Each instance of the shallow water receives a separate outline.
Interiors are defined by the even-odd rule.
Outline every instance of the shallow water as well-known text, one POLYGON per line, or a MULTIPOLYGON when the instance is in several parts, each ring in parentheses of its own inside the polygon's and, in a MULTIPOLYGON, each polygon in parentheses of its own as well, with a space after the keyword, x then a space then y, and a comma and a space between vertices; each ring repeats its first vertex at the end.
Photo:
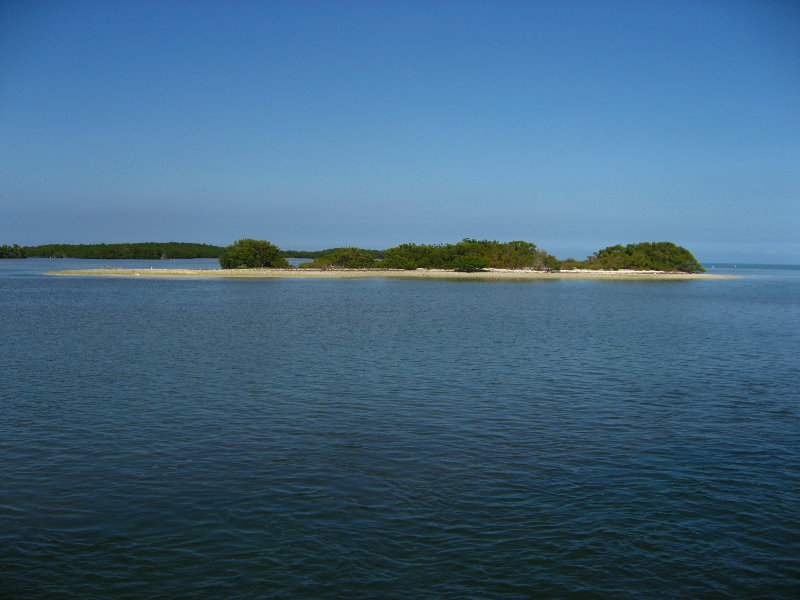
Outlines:
MULTIPOLYGON (((43 272, 93 261, 0 261, 0 296, 3 302, 0 415, 0 587, 9 597, 478 598, 794 597, 800 583, 800 423, 798 350, 800 339, 800 269, 716 268, 745 276, 734 280, 627 282, 623 281, 211 280, 150 280, 48 277, 43 272)), ((136 266, 163 266, 166 261, 137 261, 136 266)))

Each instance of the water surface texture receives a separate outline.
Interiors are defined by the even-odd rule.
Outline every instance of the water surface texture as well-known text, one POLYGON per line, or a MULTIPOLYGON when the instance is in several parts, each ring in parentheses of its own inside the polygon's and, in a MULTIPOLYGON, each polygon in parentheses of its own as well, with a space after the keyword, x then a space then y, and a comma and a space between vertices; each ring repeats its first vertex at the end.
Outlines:
POLYGON ((93 261, 0 261, 2 312, 0 382, 0 596, 15 598, 749 598, 795 598, 800 586, 800 269, 744 268, 714 271, 744 275, 741 279, 697 281, 535 281, 517 282, 388 280, 189 280, 70 278, 42 275, 53 268, 81 268, 93 261))

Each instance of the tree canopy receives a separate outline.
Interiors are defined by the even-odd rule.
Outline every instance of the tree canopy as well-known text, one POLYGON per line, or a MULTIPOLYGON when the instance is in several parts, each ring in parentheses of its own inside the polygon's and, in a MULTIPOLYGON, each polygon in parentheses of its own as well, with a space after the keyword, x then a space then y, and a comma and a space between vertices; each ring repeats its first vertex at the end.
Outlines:
POLYGON ((311 262, 300 264, 301 268, 340 269, 364 269, 374 267, 376 263, 375 257, 369 251, 353 247, 346 247, 333 250, 317 258, 311 262))
POLYGON ((245 268, 264 268, 275 267, 288 268, 289 264, 278 247, 265 240, 241 239, 226 247, 219 257, 220 266, 224 269, 245 268))
POLYGON ((387 250, 381 266, 386 268, 411 269, 423 268, 438 269, 451 269, 465 271, 473 271, 486 268, 527 269, 552 271, 560 269, 560 263, 556 258, 541 250, 537 249, 535 244, 523 241, 515 241, 504 243, 486 240, 476 240, 467 238, 455 244, 431 245, 403 244, 387 250))
MULTIPOLYGON (((350 250, 350 247, 338 247, 328 249, 315 251, 297 250, 282 250, 281 252, 285 258, 305 258, 316 259, 328 255, 336 253, 343 250, 350 250)), ((358 248, 359 251, 367 254, 376 259, 382 259, 387 251, 383 250, 365 249, 358 248)))
POLYGON ((0 258, 27 258, 27 254, 26 249, 15 244, 12 246, 5 244, 0 247, 0 258))
POLYGON ((569 259, 563 263, 565 267, 572 268, 615 270, 623 269, 692 272, 705 272, 702 266, 688 250, 671 242, 641 242, 643 243, 610 246, 595 253, 582 262, 569 259))

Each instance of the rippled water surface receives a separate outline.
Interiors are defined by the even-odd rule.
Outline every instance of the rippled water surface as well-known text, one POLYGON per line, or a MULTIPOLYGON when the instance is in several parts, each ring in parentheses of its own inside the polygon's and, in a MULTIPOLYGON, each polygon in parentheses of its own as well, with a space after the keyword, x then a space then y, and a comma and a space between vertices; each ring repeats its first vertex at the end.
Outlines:
POLYGON ((736 269, 741 279, 674 282, 570 281, 503 282, 390 280, 197 280, 61 278, 41 274, 89 261, 0 261, 2 312, 0 382, 0 596, 16 598, 701 598, 796 598, 800 583, 800 270, 736 269))

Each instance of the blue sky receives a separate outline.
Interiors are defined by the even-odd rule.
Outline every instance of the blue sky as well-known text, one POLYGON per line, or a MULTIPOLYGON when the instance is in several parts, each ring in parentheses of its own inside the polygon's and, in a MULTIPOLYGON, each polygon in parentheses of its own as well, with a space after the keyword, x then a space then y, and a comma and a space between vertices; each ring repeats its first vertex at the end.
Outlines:
POLYGON ((316 249, 346 245, 381 249, 406 242, 445 243, 468 237, 531 241, 559 258, 582 257, 615 243, 669 240, 689 248, 702 261, 800 263, 800 4, 776 1, 344 2, 95 2, 77 1, 0 3, 0 243, 39 244, 174 240, 226 244, 243 237, 265 238, 285 249, 316 249))

